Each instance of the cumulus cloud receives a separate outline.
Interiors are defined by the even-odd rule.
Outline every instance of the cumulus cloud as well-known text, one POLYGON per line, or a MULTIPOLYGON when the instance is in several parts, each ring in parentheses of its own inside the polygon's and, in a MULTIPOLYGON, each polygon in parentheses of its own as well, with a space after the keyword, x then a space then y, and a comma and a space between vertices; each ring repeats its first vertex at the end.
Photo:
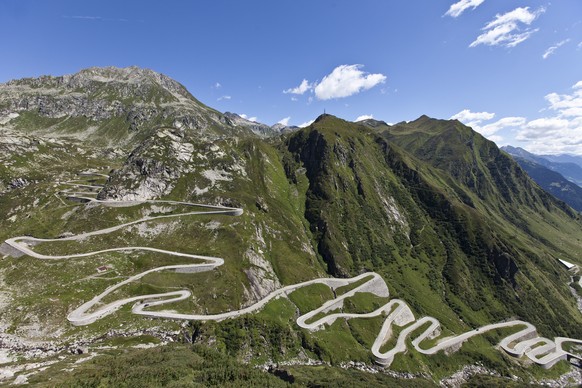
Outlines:
POLYGON ((582 117, 582 81, 578 81, 572 88, 574 93, 570 94, 560 95, 556 93, 551 93, 545 96, 546 101, 550 104, 549 108, 559 113, 560 116, 565 117, 582 117))
POLYGON ((222 87, 222 85, 218 82, 216 82, 213 86, 213 88, 218 89, 222 87))
POLYGON ((316 120, 310 120, 308 121, 303 123, 298 126, 301 128, 303 128, 308 126, 312 124, 316 120))
POLYGON ((218 101, 227 100, 231 100, 232 97, 229 95, 225 95, 220 97, 216 100, 218 101))
POLYGON ((469 47, 475 47, 481 44, 492 46, 497 46, 514 47, 526 40, 539 29, 523 28, 523 25, 530 26, 541 14, 545 12, 545 8, 542 7, 535 11, 530 11, 529 7, 520 7, 504 14, 497 14, 494 19, 485 25, 482 29, 483 33, 472 42, 469 47))
POLYGON ((528 142, 528 148, 533 152, 554 154, 555 153, 569 153, 582 154, 582 80, 573 85, 571 94, 565 94, 551 93, 545 96, 548 106, 548 110, 556 112, 553 116, 543 117, 529 121, 517 134, 516 139, 521 141, 528 142))
POLYGON ((361 115, 356 118, 355 122, 357 122, 369 119, 373 119, 373 115, 361 115))
POLYGON ((361 70, 362 65, 356 64, 354 65, 341 65, 337 67, 329 74, 324 77, 320 83, 316 85, 314 89, 316 97, 321 100, 326 100, 347 97, 372 88, 377 85, 385 82, 387 78, 384 74, 374 74, 366 73, 361 70))
POLYGON ((278 120, 278 124, 281 124, 285 126, 288 126, 289 122, 291 118, 290 116, 285 118, 284 118, 279 121, 278 120))
POLYGON ((494 114, 487 112, 473 112, 467 109, 463 110, 452 117, 460 120, 492 141, 499 142, 503 140, 500 131, 509 130, 513 132, 515 140, 525 143, 525 147, 531 152, 545 154, 572 153, 582 156, 582 80, 574 84, 569 93, 561 94, 555 92, 547 94, 545 98, 547 106, 544 110, 547 116, 528 119, 524 117, 504 117, 493 122, 494 114))
POLYGON ((561 41, 550 47, 545 51, 543 55, 542 54, 543 59, 546 59, 553 54, 559 48, 570 41, 570 39, 566 39, 562 41, 561 41))
POLYGON ((483 125, 481 124, 491 120, 495 117, 495 113, 485 112, 472 112, 466 109, 452 116, 451 119, 456 119, 471 127, 476 131, 492 140, 495 138, 499 140, 501 136, 492 136, 503 129, 518 127, 524 125, 527 120, 522 117, 504 117, 494 122, 483 125))
POLYGON ((492 123, 483 126, 476 129, 478 132, 487 137, 491 140, 493 140, 493 135, 503 129, 510 128, 521 127, 527 122, 526 118, 522 117, 504 117, 492 123))
POLYGON ((478 127, 481 122, 484 121, 491 120, 495 115, 494 113, 484 112, 472 112, 467 109, 465 109, 460 112, 452 116, 451 115, 451 119, 456 119, 471 127, 478 127))
POLYGON ((524 129, 520 130, 516 138, 521 141, 544 139, 550 136, 554 137, 567 128, 569 124, 567 120, 561 119, 554 117, 547 117, 545 118, 536 119, 528 122, 524 129))
POLYGON ((494 142, 497 143, 498 146, 502 146, 498 143, 500 143, 505 139, 501 136, 497 135, 492 135, 494 136, 489 136, 488 139, 489 140, 494 142))
POLYGON ((456 3, 452 4, 449 9, 445 14, 446 16, 450 16, 454 18, 459 17, 463 12, 469 8, 475 9, 486 0, 461 0, 456 3))
POLYGON ((258 120, 256 116, 250 117, 243 113, 239 115, 241 116, 239 117, 243 117, 242 118, 250 121, 257 122, 258 120))
POLYGON ((302 95, 307 91, 312 89, 313 85, 308 82, 308 80, 304 79, 303 80, 300 85, 294 88, 287 89, 283 91, 283 93, 288 94, 293 94, 302 95))

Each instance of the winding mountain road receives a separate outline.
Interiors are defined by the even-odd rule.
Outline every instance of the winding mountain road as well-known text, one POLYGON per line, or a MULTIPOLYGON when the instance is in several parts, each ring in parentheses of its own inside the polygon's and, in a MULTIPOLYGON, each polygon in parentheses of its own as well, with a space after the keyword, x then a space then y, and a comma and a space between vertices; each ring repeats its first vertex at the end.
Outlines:
MULTIPOLYGON (((453 352, 460 348, 464 342, 475 336, 493 330, 512 327, 525 327, 517 332, 501 340, 498 346, 511 356, 520 358, 525 356, 535 363, 547 368, 564 359, 575 359, 582 363, 582 358, 563 349, 562 345, 568 342, 582 345, 582 340, 559 337, 552 340, 538 336, 535 327, 527 322, 516 320, 487 325, 459 335, 438 340, 434 346, 424 349, 419 345, 426 340, 433 340, 440 335, 440 322, 432 317, 416 318, 405 301, 398 299, 393 299, 374 311, 367 313, 353 313, 333 312, 342 309, 345 300, 360 292, 367 292, 385 298, 389 297, 388 287, 380 275, 373 272, 365 273, 350 279, 321 278, 283 287, 269 294, 259 301, 243 309, 216 314, 190 314, 167 311, 151 311, 151 307, 174 303, 192 297, 191 292, 187 290, 137 296, 118 300, 102 305, 103 298, 127 284, 138 280, 151 273, 171 270, 179 272, 205 272, 221 266, 224 262, 222 258, 190 254, 148 247, 122 247, 69 255, 43 255, 32 250, 30 246, 38 243, 64 241, 78 241, 88 237, 112 233, 132 225, 162 219, 210 214, 236 216, 243 214, 243 209, 221 206, 207 205, 176 201, 149 200, 145 201, 105 201, 86 196, 77 196, 72 190, 62 194, 70 194, 69 198, 83 202, 90 202, 104 206, 119 207, 133 206, 146 203, 201 207, 207 210, 142 218, 138 220, 99 230, 56 239, 45 239, 23 236, 8 239, 4 242, 23 254, 42 260, 59 260, 93 256, 110 252, 151 251, 198 261, 197 263, 162 266, 142 272, 107 288, 101 293, 69 313, 68 320, 74 325, 88 325, 116 311, 124 305, 133 303, 132 312, 143 316, 184 320, 217 321, 233 318, 260 310, 270 301, 280 297, 285 297, 294 291, 313 284, 323 284, 333 289, 358 283, 352 290, 326 302, 318 308, 298 317, 296 322, 299 327, 312 331, 320 330, 340 319, 365 318, 385 316, 384 322, 372 346, 371 351, 380 365, 390 366, 395 355, 407 351, 407 340, 416 331, 427 326, 411 343, 412 347, 421 354, 431 355, 440 351, 453 352), (385 352, 380 351, 391 338, 394 325, 402 328, 394 346, 385 352), (312 322, 315 316, 326 315, 312 322)), ((73 188, 100 189, 102 186, 70 183, 73 188)))

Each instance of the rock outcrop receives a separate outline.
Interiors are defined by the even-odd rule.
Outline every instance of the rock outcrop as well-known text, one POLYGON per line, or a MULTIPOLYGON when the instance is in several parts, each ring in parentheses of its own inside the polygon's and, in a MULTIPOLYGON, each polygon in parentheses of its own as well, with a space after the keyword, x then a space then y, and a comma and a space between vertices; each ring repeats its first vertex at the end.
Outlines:
POLYGON ((162 74, 133 66, 125 68, 106 67, 85 69, 75 74, 60 76, 45 76, 10 81, 0 85, 0 124, 8 127, 42 131, 50 130, 52 134, 58 134, 113 144, 128 144, 134 140, 141 140, 148 131, 163 126, 170 126, 199 133, 220 135, 225 131, 269 136, 276 132, 264 124, 242 125, 228 116, 206 106, 192 96, 183 85, 162 74))

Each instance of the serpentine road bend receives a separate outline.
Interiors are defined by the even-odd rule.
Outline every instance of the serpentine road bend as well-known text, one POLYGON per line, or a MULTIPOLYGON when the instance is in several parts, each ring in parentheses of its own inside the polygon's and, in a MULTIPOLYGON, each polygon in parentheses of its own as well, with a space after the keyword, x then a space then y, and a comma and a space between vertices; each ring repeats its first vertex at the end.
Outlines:
MULTIPOLYGON (((124 285, 138 280, 151 273, 172 270, 178 272, 205 272, 220 266, 225 262, 222 258, 190 254, 148 247, 122 247, 69 255, 44 255, 33 251, 28 243, 82 240, 87 237, 112 233, 132 225, 161 219, 211 214, 237 216, 243 213, 243 209, 221 206, 198 204, 188 202, 159 200, 129 201, 98 200, 89 196, 76 196, 74 189, 82 188, 102 189, 97 185, 79 184, 72 182, 72 190, 60 192, 73 200, 113 207, 125 207, 148 203, 201 207, 208 210, 148 217, 99 230, 56 239, 45 239, 23 236, 7 239, 5 243, 24 254, 41 260, 60 260, 92 256, 108 252, 151 251, 204 262, 163 266, 142 272, 107 288, 101 293, 72 311, 67 318, 74 325, 88 325, 114 312, 126 304, 133 303, 132 312, 144 316, 171 319, 209 321, 217 321, 233 318, 258 311, 270 301, 280 297, 285 297, 294 291, 313 284, 323 284, 334 290, 341 286, 357 285, 352 290, 326 302, 318 308, 298 317, 296 322, 299 327, 312 331, 320 330, 340 319, 386 317, 371 349, 378 364, 388 366, 393 362, 394 356, 407 350, 406 340, 416 331, 425 327, 412 341, 412 347, 422 354, 431 355, 440 351, 455 352, 470 338, 497 329, 515 327, 521 330, 502 339, 498 346, 508 354, 518 358, 525 357, 545 368, 551 368, 557 361, 575 359, 582 362, 582 356, 564 351, 562 344, 567 343, 582 344, 581 340, 559 337, 552 340, 538 336, 535 326, 527 322, 516 320, 487 325, 460 335, 439 339, 433 347, 422 348, 421 343, 426 340, 435 340, 440 334, 440 324, 438 320, 428 316, 417 319, 404 300, 392 299, 379 308, 368 313, 351 313, 335 312, 343 307, 344 301, 359 292, 365 292, 386 298, 390 297, 387 285, 379 274, 371 272, 347 279, 331 278, 321 278, 283 287, 269 294, 259 301, 243 309, 216 314, 192 314, 167 311, 153 311, 149 308, 183 300, 192 297, 190 290, 184 290, 137 296, 118 300, 101 306, 101 300, 124 285), (385 352, 380 351, 391 338, 393 325, 402 328, 394 346, 385 352), (314 321, 310 321, 324 314, 328 314, 314 321)), ((82 173, 84 175, 105 176, 101 174, 82 173)))

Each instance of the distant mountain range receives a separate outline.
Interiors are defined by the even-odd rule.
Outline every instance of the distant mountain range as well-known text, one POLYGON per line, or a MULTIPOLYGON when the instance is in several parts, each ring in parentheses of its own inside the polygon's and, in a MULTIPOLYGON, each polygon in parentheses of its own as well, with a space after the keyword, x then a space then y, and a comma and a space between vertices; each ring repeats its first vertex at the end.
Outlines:
POLYGON ((566 179, 582 187, 582 157, 573 155, 561 154, 563 155, 540 155, 531 153, 519 147, 505 146, 500 148, 509 154, 513 156, 522 158, 538 164, 562 175, 566 179))
POLYGON ((500 148, 511 155, 532 178, 537 183, 545 190, 559 199, 565 202, 578 211, 582 211, 582 176, 582 157, 570 155, 536 155, 518 147, 506 146, 500 148))

